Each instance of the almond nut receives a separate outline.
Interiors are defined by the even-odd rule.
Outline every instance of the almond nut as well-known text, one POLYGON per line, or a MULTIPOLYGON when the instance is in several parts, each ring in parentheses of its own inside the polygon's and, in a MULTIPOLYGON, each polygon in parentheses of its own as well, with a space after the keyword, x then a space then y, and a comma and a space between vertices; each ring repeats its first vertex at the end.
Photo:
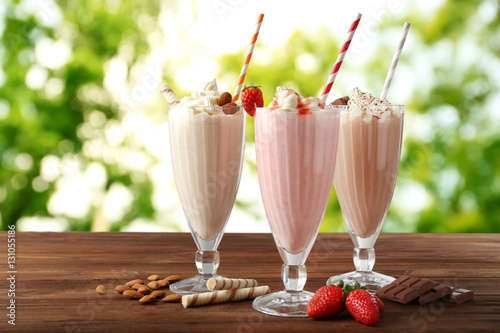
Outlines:
POLYGON ((102 294, 106 293, 107 290, 105 286, 103 285, 99 285, 96 289, 96 291, 100 294, 102 294))
POLYGON ((142 297, 139 301, 144 304, 147 304, 153 302, 155 299, 155 297, 151 295, 147 295, 143 297, 142 297))
POLYGON ((150 296, 152 296, 156 298, 158 298, 162 297, 166 295, 166 292, 162 290, 158 290, 151 292, 150 296))
POLYGON ((137 290, 145 285, 141 284, 134 284, 132 287, 132 289, 137 290))
POLYGON ((146 286, 142 285, 138 290, 137 288, 137 291, 145 295, 147 295, 151 293, 151 290, 146 286))
POLYGON ((167 280, 170 284, 173 283, 180 281, 182 279, 178 276, 176 275, 172 275, 165 278, 165 280, 167 280))
POLYGON ((236 103, 226 103, 222 108, 224 113, 227 114, 232 114, 236 113, 239 109, 236 103))
POLYGON ((115 286, 115 291, 116 291, 121 294, 125 291, 130 290, 131 290, 133 289, 125 285, 120 285, 116 287, 115 286))
POLYGON ((159 275, 152 275, 147 278, 149 281, 156 281, 160 279, 159 275))
POLYGON ((152 281, 148 283, 147 286, 151 289, 155 290, 160 289, 160 284, 156 281, 152 281))
POLYGON ((144 284, 144 281, 139 279, 135 279, 135 280, 130 281, 125 284, 127 286, 131 287, 136 284, 144 284))
POLYGON ((138 292, 134 290, 127 290, 123 292, 123 295, 129 298, 130 299, 139 299, 145 296, 144 295, 144 294, 138 292))
POLYGON ((232 99, 232 95, 228 92, 224 92, 219 96, 217 104, 220 106, 222 106, 226 104, 231 103, 232 99))
POLYGON ((173 294, 171 295, 169 295, 162 299, 163 302, 171 302, 169 303, 180 302, 182 300, 182 296, 181 295, 173 294))
POLYGON ((163 279, 164 280, 159 280, 157 281, 159 285, 161 288, 168 287, 170 283, 167 280, 163 279))

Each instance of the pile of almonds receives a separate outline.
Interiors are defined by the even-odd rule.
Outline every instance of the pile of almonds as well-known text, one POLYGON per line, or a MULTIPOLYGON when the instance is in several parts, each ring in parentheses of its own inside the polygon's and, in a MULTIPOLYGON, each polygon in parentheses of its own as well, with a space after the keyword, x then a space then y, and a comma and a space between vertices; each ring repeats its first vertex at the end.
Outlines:
POLYGON ((228 92, 224 92, 220 94, 220 95, 217 102, 218 106, 222 106, 224 114, 233 114, 238 110, 237 105, 236 103, 232 103, 232 95, 228 92))
MULTIPOLYGON (((154 274, 148 277, 146 281, 139 279, 132 280, 123 285, 116 286, 115 289, 118 293, 122 294, 130 299, 139 299, 139 302, 143 304, 148 304, 153 302, 160 297, 163 302, 180 302, 183 296, 175 294, 166 295, 166 292, 161 288, 168 288, 170 284, 180 281, 180 277, 176 275, 172 275, 165 278, 161 279, 159 275, 154 274)), ((95 289, 99 294, 103 294, 107 291, 105 285, 100 285, 95 289)))

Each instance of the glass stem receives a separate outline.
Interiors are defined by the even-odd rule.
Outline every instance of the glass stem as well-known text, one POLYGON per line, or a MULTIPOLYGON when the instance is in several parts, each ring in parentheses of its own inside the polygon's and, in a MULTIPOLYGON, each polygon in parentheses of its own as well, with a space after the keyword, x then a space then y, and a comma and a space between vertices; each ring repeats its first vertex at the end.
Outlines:
POLYGON ((305 265, 288 265, 284 264, 282 267, 282 280, 287 291, 302 291, 305 285, 307 278, 307 273, 305 265))
POLYGON ((219 264, 220 260, 219 251, 208 251, 198 250, 195 257, 196 265, 199 273, 205 276, 212 276, 216 274, 219 264))
POLYGON ((353 259, 356 270, 360 272, 371 272, 374 266, 375 262, 375 252, 374 248, 355 248, 354 250, 353 259))

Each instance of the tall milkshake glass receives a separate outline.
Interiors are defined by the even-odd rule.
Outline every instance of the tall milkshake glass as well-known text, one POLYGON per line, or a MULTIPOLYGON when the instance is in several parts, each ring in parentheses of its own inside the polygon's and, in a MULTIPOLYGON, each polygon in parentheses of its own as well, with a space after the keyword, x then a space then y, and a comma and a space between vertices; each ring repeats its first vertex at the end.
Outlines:
MULTIPOLYGON (((376 105, 367 104, 360 107, 354 103, 341 112, 339 140, 334 181, 335 188, 347 228, 355 247, 353 257, 356 271, 332 277, 328 280, 328 285, 336 284, 340 279, 349 285, 357 281, 366 286, 368 290, 374 291, 393 281, 392 277, 371 271, 375 263, 375 253, 374 246, 381 229, 392 199, 399 167, 403 128, 404 114, 404 105, 382 104, 379 99, 376 105)), ((369 99, 368 94, 361 98, 369 99)), ((367 101, 360 99, 363 103, 367 101)))
POLYGON ((190 229, 198 250, 195 256, 195 261, 199 274, 171 285, 169 289, 178 294, 186 294, 210 291, 206 287, 207 280, 217 276, 216 272, 219 265, 219 254, 217 248, 221 240, 236 197, 239 184, 243 160, 246 120, 246 114, 241 107, 234 106, 233 114, 226 114, 222 112, 213 113, 215 107, 206 107, 196 106, 196 111, 190 108, 172 104, 169 108, 169 132, 173 169, 177 191, 190 229))
POLYGON ((267 314, 288 317, 298 317, 307 316, 306 307, 313 294, 303 290, 307 277, 305 262, 316 238, 328 201, 334 173, 338 135, 339 107, 321 107, 320 109, 303 114, 296 112, 285 112, 281 109, 258 108, 255 117, 255 133, 258 177, 265 210, 276 245, 284 263, 282 267, 282 278, 285 290, 256 298, 253 303, 254 309, 267 314))

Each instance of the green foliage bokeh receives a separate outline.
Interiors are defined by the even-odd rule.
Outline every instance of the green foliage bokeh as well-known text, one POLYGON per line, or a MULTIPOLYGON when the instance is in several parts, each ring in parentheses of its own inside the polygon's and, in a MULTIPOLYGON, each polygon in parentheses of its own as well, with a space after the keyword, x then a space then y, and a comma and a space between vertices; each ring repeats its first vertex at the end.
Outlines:
MULTIPOLYGON (((115 163, 92 159, 82 153, 85 140, 77 133, 96 109, 109 120, 120 119, 123 111, 104 87, 105 64, 120 52, 120 47, 133 44, 133 53, 129 61, 130 66, 139 61, 148 53, 148 34, 160 30, 154 20, 148 28, 139 26, 137 18, 140 14, 157 19, 160 5, 156 1, 122 1, 119 11, 110 11, 101 1, 62 2, 57 6, 62 16, 62 25, 54 27, 40 23, 35 14, 18 15, 19 2, 7 2, 0 50, 4 80, 0 89, 0 106, 8 109, 7 116, 0 119, 0 197, 2 229, 26 216, 51 216, 46 206, 57 185, 52 181, 44 190, 35 191, 32 184, 40 177, 41 160, 49 154, 62 158, 67 154, 75 155, 84 164, 95 162, 104 165, 107 173, 106 190, 118 182, 133 192, 131 207, 120 221, 107 229, 118 231, 136 218, 154 219, 158 216, 151 199, 154 186, 149 178, 126 172, 115 163), (56 78, 64 82, 64 90, 56 97, 49 97, 43 89, 28 89, 25 82, 27 73, 35 63, 35 47, 40 38, 58 39, 66 33, 72 36, 72 58, 61 68, 47 70, 49 78, 56 78), (16 167, 16 156, 27 153, 34 161, 28 169, 16 167), (90 89, 97 96, 89 96, 83 92, 90 89)), ((500 232, 500 132, 498 128, 498 111, 494 110, 494 101, 500 100, 499 74, 491 69, 489 63, 499 64, 500 48, 499 38, 500 16, 498 9, 491 21, 478 23, 477 17, 482 1, 446 0, 433 16, 421 14, 416 4, 405 19, 412 22, 411 34, 420 52, 405 52, 399 66, 406 69, 405 73, 418 70, 418 57, 432 57, 433 50, 450 47, 458 57, 433 62, 432 73, 424 90, 415 90, 405 102, 407 126, 419 126, 413 119, 425 119, 427 137, 416 135, 405 136, 396 196, 406 195, 402 188, 411 187, 425 191, 427 200, 420 210, 403 209, 401 205, 391 205, 383 231, 434 232, 500 232), (463 63, 464 41, 474 48, 474 61, 463 63), (442 121, 449 116, 455 121, 442 121)), ((334 39, 326 28, 315 31, 295 31, 279 51, 268 45, 258 45, 272 54, 272 66, 252 62, 246 82, 254 81, 260 85, 268 102, 278 85, 289 85, 304 95, 318 95, 332 64, 332 55, 337 54, 341 40, 334 39), (314 71, 305 72, 296 66, 297 56, 312 53, 318 66, 314 71)), ((373 59, 359 67, 347 63, 342 67, 343 75, 363 76, 368 83, 364 90, 378 91, 384 79, 394 44, 381 43, 373 59)), ((333 187, 321 231, 346 231, 333 187)), ((218 74, 236 78, 241 68, 242 56, 240 52, 221 56, 217 61, 224 65, 218 74)), ((84 218, 68 218, 70 230, 91 230, 100 213, 93 207, 84 218)), ((380 24, 380 32, 402 26, 403 21, 380 24)), ((247 142, 253 144, 253 119, 249 118, 247 142)), ((170 71, 162 77, 176 87, 176 82, 170 71)), ((176 2, 168 2, 170 10, 175 14, 176 2)), ((155 105, 145 108, 162 108, 158 98, 155 105)), ((249 167, 255 172, 256 166, 247 161, 249 167)), ((246 205, 237 202, 244 210, 246 205)), ((342 94, 350 89, 341 89, 342 94)))

